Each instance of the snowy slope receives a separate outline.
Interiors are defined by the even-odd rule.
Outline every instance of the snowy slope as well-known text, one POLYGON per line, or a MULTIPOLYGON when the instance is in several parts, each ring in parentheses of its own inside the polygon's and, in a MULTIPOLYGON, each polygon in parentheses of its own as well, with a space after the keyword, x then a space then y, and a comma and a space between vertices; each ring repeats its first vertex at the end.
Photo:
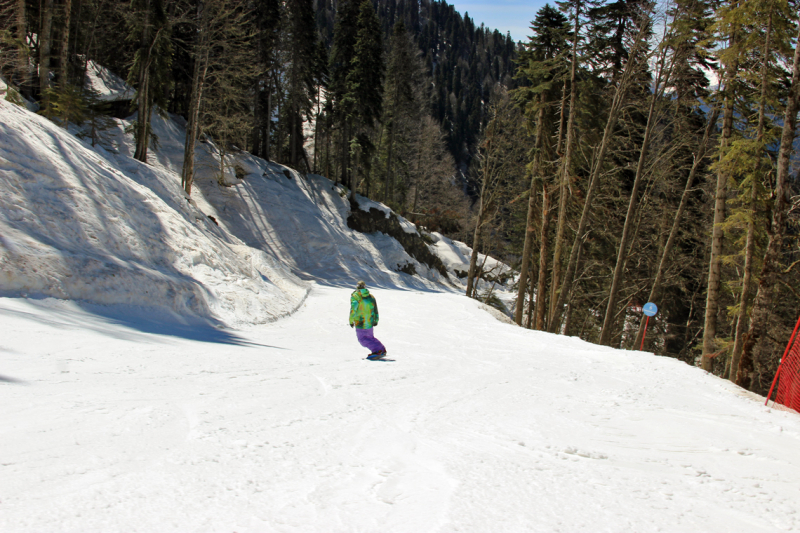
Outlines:
POLYGON ((145 317, 104 318, 60 302, 0 299, 0 314, 5 332, 0 343, 0 372, 8 382, 0 385, 0 531, 9 532, 444 532, 771 532, 800 530, 800 416, 768 409, 731 384, 672 359, 615 350, 499 323, 463 296, 425 291, 374 289, 382 312, 376 335, 388 346, 391 362, 368 362, 346 323, 350 288, 316 287, 296 315, 221 338, 214 329, 161 331, 145 317))
POLYGON ((46 120, 0 100, 0 180, 6 193, 0 199, 0 291, 13 295, 50 296, 98 303, 164 307, 179 313, 218 318, 233 323, 240 319, 259 323, 290 312, 302 301, 308 288, 265 253, 252 249, 235 249, 242 244, 217 229, 209 219, 185 200, 172 173, 125 158, 124 166, 102 150, 92 151, 86 144, 46 120))

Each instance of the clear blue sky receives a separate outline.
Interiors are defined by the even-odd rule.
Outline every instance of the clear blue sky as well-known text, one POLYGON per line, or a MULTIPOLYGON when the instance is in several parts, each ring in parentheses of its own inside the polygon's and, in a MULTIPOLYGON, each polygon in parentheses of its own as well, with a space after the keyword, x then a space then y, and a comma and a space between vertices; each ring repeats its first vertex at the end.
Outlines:
POLYGON ((531 34, 529 26, 539 9, 549 2, 555 8, 555 1, 539 0, 445 0, 450 4, 463 16, 466 11, 478 27, 482 21, 489 29, 496 29, 505 34, 508 30, 515 41, 527 41, 527 36, 531 34))

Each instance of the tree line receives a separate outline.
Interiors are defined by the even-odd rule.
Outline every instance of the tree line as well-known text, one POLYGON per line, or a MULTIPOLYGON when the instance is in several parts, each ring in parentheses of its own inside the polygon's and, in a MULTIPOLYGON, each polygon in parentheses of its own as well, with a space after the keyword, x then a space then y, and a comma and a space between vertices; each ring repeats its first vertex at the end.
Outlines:
MULTIPOLYGON (((798 74, 798 5, 786 0, 730 0, 714 3, 697 0, 670 0, 659 3, 643 0, 567 0, 543 7, 531 22, 531 35, 518 55, 517 87, 504 93, 493 103, 478 155, 483 188, 479 197, 473 249, 515 257, 520 272, 514 317, 518 324, 621 348, 640 349, 644 332, 643 303, 654 302, 661 309, 644 342, 649 350, 674 356, 763 394, 767 391, 800 310, 800 208, 795 141, 800 81, 798 74)), ((480 270, 473 255, 467 292, 475 293, 473 278, 480 270)))

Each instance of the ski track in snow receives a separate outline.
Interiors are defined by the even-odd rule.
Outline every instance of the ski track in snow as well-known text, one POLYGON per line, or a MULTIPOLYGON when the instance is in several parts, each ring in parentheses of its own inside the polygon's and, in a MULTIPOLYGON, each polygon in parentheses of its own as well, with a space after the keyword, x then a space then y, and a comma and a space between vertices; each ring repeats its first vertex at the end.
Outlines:
POLYGON ((1 531, 273 531, 277 532, 624 531, 790 531, 798 528, 800 422, 796 414, 767 409, 728 384, 677 361, 636 352, 622 352, 502 324, 459 295, 400 290, 374 290, 382 312, 376 335, 389 347, 389 362, 368 362, 347 322, 349 289, 316 287, 298 313, 278 322, 237 332, 237 342, 213 343, 148 333, 111 322, 62 302, 0 299, 4 329, 1 373, 24 383, 0 383, 0 517, 1 531))

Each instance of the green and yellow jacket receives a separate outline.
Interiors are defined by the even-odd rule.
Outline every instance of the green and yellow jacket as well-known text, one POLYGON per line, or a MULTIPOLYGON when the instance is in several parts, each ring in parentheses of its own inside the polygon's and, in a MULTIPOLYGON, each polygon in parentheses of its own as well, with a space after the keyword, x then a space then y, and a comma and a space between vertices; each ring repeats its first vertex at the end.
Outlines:
POLYGON ((355 290, 351 296, 351 306, 349 318, 349 324, 361 329, 368 329, 378 325, 379 317, 378 308, 375 298, 369 292, 367 288, 355 290))

